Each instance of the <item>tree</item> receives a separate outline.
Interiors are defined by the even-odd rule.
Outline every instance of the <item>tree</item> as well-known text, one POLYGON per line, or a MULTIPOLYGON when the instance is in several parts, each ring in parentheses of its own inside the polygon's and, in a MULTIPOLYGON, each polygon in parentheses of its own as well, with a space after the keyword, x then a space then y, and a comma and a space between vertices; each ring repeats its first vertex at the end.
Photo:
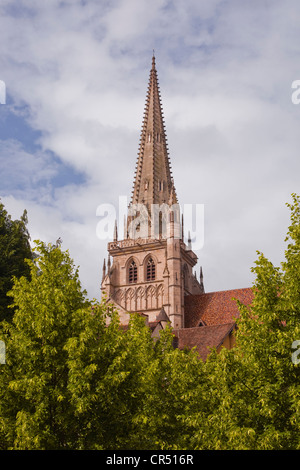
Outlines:
POLYGON ((25 449, 38 449, 69 448, 75 439, 77 428, 70 402, 70 394, 67 387, 69 371, 67 361, 66 343, 71 336, 78 334, 80 318, 86 315, 88 304, 81 289, 78 272, 68 254, 55 247, 38 242, 36 249, 38 255, 35 261, 30 261, 30 280, 23 277, 16 279, 10 294, 15 308, 13 323, 2 322, 0 338, 6 344, 6 363, 1 365, 0 384, 0 448, 25 449))
POLYGON ((178 415, 183 415, 181 402, 188 404, 188 393, 193 387, 192 382, 195 375, 188 380, 189 370, 195 369, 196 359, 192 360, 189 368, 189 353, 173 349, 171 330, 165 331, 156 343, 151 336, 151 331, 141 316, 132 314, 128 328, 124 329, 114 308, 106 303, 88 302, 81 288, 78 272, 67 252, 62 252, 61 247, 38 242, 36 249, 38 256, 34 261, 30 261, 30 279, 22 278, 16 279, 10 294, 15 308, 15 314, 12 323, 2 321, 0 339, 6 344, 6 363, 0 366, 0 449, 157 449, 171 445, 177 440, 185 425, 178 415))
POLYGON ((160 332, 160 337, 155 344, 153 357, 148 368, 148 375, 147 394, 137 420, 139 424, 139 432, 141 436, 145 436, 143 445, 148 449, 191 449, 191 441, 196 425, 206 417, 209 404, 207 400, 209 396, 204 366, 196 351, 186 349, 182 350, 174 348, 173 343, 174 336, 170 327, 160 332))
POLYGON ((260 252, 253 271, 257 276, 253 286, 254 298, 250 308, 239 303, 240 316, 236 338, 236 347, 229 351, 224 349, 219 355, 212 353, 205 365, 208 380, 213 391, 214 411, 208 415, 210 426, 204 429, 205 437, 203 441, 203 425, 198 424, 198 430, 194 435, 194 448, 231 449, 300 449, 300 366, 292 361, 292 346, 300 337, 300 198, 293 193, 293 204, 287 204, 291 211, 291 222, 286 239, 288 243, 285 253, 285 259, 280 268, 275 266, 260 252))
POLYGON ((30 279, 17 278, 11 292, 16 312, 12 323, 2 322, 0 336, 6 347, 6 364, 0 364, 0 448, 27 449, 227 449, 300 449, 300 364, 295 359, 292 348, 300 342, 300 198, 293 194, 293 203, 288 205, 291 211, 291 224, 287 232, 285 259, 280 268, 275 266, 260 252, 254 270, 256 277, 253 287, 254 297, 251 307, 239 304, 240 314, 236 336, 236 346, 231 350, 212 351, 205 364, 197 357, 196 352, 174 349, 172 331, 167 327, 155 341, 151 336, 151 331, 141 316, 133 314, 127 328, 122 327, 117 313, 112 305, 87 301, 79 281, 78 272, 67 252, 62 252, 60 247, 37 243, 38 258, 30 263, 30 279))
POLYGON ((0 251, 1 255, 0 260, 0 320, 11 320, 13 313, 13 309, 7 308, 12 304, 6 293, 12 288, 13 282, 13 276, 18 278, 22 276, 29 277, 30 271, 28 264, 25 261, 25 259, 32 259, 32 253, 29 241, 30 237, 26 226, 28 222, 26 209, 20 219, 13 221, 4 208, 4 206, 0 201, 0 251))
MULTIPOLYGON (((81 431, 76 448, 85 449, 139 449, 148 450, 180 447, 190 441, 190 426, 185 423, 191 408, 200 406, 194 399, 195 384, 204 380, 201 365, 194 351, 181 351, 172 347, 173 335, 170 328, 162 331, 159 339, 154 340, 151 336, 151 331, 140 315, 132 314, 128 328, 121 328, 118 315, 113 306, 109 307, 109 326, 107 326, 102 304, 94 307, 93 315, 85 318, 85 326, 80 337, 70 339, 67 348, 69 355, 70 377, 69 386, 76 415, 81 424, 81 431)), ((205 400, 201 400, 202 414, 205 407, 205 400)))
POLYGON ((79 336, 71 338, 67 345, 67 349, 69 357, 70 377, 68 387, 71 394, 71 402, 75 410, 75 415, 80 423, 80 431, 77 442, 76 447, 80 449, 131 449, 138 448, 143 440, 138 434, 138 427, 135 423, 135 419, 143 405, 147 393, 149 377, 147 371, 153 356, 153 341, 149 330, 140 316, 132 315, 128 329, 124 330, 120 324, 118 315, 113 306, 94 304, 93 315, 88 316, 83 319, 84 325, 79 336))

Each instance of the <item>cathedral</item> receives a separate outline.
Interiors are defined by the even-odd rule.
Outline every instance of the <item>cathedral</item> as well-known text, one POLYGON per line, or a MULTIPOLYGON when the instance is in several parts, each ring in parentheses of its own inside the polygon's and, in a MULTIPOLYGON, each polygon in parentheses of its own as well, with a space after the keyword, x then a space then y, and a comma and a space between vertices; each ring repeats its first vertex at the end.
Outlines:
POLYGON ((205 360, 211 348, 232 347, 234 343, 235 319, 240 315, 234 298, 247 305, 251 303, 253 294, 251 288, 205 293, 203 274, 201 266, 199 280, 193 270, 197 263, 197 255, 193 252, 190 237, 186 245, 184 233, 184 220, 177 197, 170 164, 155 58, 153 54, 137 161, 131 200, 125 220, 123 240, 118 240, 118 228, 116 223, 112 242, 108 242, 108 262, 104 261, 101 288, 103 297, 118 310, 122 326, 127 327, 131 312, 136 312, 143 316, 154 337, 159 336, 160 330, 170 323, 174 334, 174 346, 182 349, 196 347, 201 358, 205 360))

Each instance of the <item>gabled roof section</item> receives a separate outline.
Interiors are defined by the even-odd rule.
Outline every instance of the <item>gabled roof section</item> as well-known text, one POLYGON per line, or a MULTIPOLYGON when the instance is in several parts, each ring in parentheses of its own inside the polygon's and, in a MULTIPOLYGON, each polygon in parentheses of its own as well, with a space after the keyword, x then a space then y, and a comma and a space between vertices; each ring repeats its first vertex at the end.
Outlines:
POLYGON ((185 316, 185 328, 190 328, 199 326, 200 324, 206 326, 223 324, 235 321, 236 318, 239 318, 239 312, 237 304, 234 298, 237 299, 246 305, 251 305, 253 298, 253 293, 252 288, 245 288, 241 289, 214 292, 197 295, 191 295, 185 296, 184 302, 185 316))
POLYGON ((189 328, 184 328, 172 331, 175 336, 176 346, 180 349, 191 349, 195 347, 202 360, 205 361, 210 352, 211 349, 215 348, 218 350, 226 338, 234 329, 235 325, 234 321, 226 324, 189 328))
POLYGON ((153 55, 146 101, 137 162, 131 204, 146 204, 150 210, 152 204, 177 203, 177 199, 173 182, 168 153, 167 142, 162 109, 158 79, 154 55, 153 55))
POLYGON ((164 321, 165 322, 170 322, 170 320, 168 316, 165 311, 164 307, 162 307, 159 314, 157 315, 156 320, 158 322, 164 321))

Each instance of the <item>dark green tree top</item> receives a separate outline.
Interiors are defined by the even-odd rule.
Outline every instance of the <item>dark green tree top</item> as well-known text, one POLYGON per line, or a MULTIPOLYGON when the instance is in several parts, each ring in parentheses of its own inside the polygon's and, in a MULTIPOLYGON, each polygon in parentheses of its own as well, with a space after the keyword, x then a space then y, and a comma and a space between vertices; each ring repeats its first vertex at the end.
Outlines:
POLYGON ((29 242, 30 238, 27 228, 28 218, 26 209, 19 220, 12 220, 11 216, 6 211, 3 204, 0 201, 0 321, 5 320, 11 321, 13 314, 13 309, 8 307, 11 305, 11 299, 7 296, 7 292, 12 288, 13 282, 13 277, 19 278, 22 276, 29 277, 30 273, 30 268, 25 260, 34 258, 29 242))

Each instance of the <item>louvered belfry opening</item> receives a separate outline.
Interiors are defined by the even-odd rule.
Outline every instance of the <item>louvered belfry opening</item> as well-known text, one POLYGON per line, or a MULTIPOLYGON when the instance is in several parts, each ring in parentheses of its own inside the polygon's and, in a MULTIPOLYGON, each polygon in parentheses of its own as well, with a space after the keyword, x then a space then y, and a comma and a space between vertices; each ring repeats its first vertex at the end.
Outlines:
POLYGON ((129 282, 130 283, 136 283, 137 281, 137 266, 134 260, 132 260, 129 266, 128 276, 129 282))
POLYGON ((152 258, 150 257, 148 260, 146 270, 146 280, 149 281, 155 280, 155 273, 156 269, 155 264, 152 258))

